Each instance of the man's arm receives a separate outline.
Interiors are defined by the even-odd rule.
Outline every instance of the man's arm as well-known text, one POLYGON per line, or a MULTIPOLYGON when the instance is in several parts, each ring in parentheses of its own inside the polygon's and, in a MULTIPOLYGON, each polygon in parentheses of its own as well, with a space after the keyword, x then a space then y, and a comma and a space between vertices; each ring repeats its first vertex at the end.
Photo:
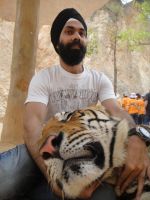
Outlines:
MULTIPOLYGON (((117 184, 119 189, 120 189, 121 194, 123 192, 131 182, 137 178, 138 182, 137 196, 137 200, 139 199, 143 188, 146 172, 150 163, 148 156, 147 149, 144 141, 143 141, 137 136, 131 136, 128 140, 127 155, 126 162, 120 177, 119 176, 118 184, 117 184)), ((133 128, 136 126, 133 120, 130 115, 118 106, 116 100, 114 99, 110 99, 102 102, 102 104, 109 113, 114 116, 121 118, 121 119, 126 118, 129 123, 129 128, 133 128)))
POLYGON ((46 169, 43 161, 39 154, 37 143, 39 139, 41 132, 44 120, 45 120, 47 109, 46 105, 41 103, 36 103, 32 102, 34 103, 28 103, 25 105, 24 122, 24 140, 30 153, 32 157, 35 161, 37 165, 41 170, 45 176, 46 178, 46 169))
POLYGON ((143 101, 145 102, 145 108, 146 108, 148 104, 148 100, 143 101))
POLYGON ((116 100, 114 99, 108 99, 110 100, 106 100, 102 102, 102 104, 105 108, 107 112, 111 115, 112 115, 121 119, 125 119, 123 118, 127 119, 127 120, 129 124, 129 128, 134 128, 136 125, 132 117, 125 111, 120 107, 118 105, 116 100))

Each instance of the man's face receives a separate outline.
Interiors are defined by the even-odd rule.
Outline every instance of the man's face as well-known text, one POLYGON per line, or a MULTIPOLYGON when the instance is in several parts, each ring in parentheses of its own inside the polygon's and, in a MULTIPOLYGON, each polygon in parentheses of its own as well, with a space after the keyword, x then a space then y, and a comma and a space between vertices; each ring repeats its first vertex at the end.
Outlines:
POLYGON ((65 63, 71 66, 77 65, 77 64, 81 63, 84 57, 86 52, 87 40, 86 31, 85 31, 83 26, 78 20, 72 19, 68 21, 67 21, 60 35, 60 37, 58 47, 58 51, 60 56, 65 63))

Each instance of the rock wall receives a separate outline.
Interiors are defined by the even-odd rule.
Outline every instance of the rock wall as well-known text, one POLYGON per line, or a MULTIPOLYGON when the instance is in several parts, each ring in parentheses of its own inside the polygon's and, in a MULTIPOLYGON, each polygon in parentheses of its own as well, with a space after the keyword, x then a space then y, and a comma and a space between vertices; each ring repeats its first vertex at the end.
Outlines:
MULTIPOLYGON (((122 44, 118 39, 116 47, 116 56, 117 60, 116 61, 118 73, 118 86, 117 90, 119 94, 123 94, 125 92, 129 94, 132 92, 138 92, 144 94, 149 91, 150 87, 150 45, 142 46, 142 50, 135 50, 131 51, 127 46, 122 44)), ((99 50, 97 54, 92 57, 89 61, 90 65, 95 67, 97 70, 104 71, 111 79, 113 82, 114 72, 114 58, 111 38, 112 36, 110 33, 110 27, 114 27, 115 23, 112 17, 112 14, 107 7, 96 11, 91 18, 90 22, 90 26, 94 28, 97 33, 98 37, 98 42, 99 50)), ((134 9, 127 6, 124 9, 121 17, 117 19, 118 32, 125 30, 130 27, 134 27, 134 17, 137 13, 134 9)))

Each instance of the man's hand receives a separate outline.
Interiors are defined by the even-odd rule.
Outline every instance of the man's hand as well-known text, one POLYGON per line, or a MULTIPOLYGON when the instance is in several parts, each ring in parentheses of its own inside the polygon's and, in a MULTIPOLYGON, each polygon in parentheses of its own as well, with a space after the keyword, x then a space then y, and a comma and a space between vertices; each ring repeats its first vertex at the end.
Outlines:
POLYGON ((127 156, 126 160, 125 165, 120 176, 118 180, 117 186, 117 190, 119 187, 121 195, 133 180, 137 179, 138 185, 136 197, 136 200, 140 200, 140 198, 143 188, 144 184, 145 176, 149 174, 149 178, 150 176, 150 161, 149 161, 147 149, 145 143, 137 136, 131 136, 130 138, 129 136, 127 151, 127 156), (149 169, 149 173, 148 174, 148 169, 149 169))
MULTIPOLYGON (((150 178, 150 161, 149 161, 147 149, 145 143, 137 136, 131 136, 128 141, 127 156, 126 160, 125 165, 122 170, 122 172, 119 177, 117 185, 117 192, 119 189, 122 194, 125 190, 133 180, 137 179, 138 183, 138 187, 137 191, 136 200, 139 200, 140 198, 141 193, 143 189, 144 181, 146 175, 150 178)), ((131 116, 126 112, 119 108, 118 104, 117 104, 116 100, 112 99, 110 99, 102 102, 102 104, 106 109, 112 116, 115 116, 121 119, 126 119, 128 122, 130 130, 131 129, 136 127, 136 125, 131 116)))
POLYGON ((95 181, 93 184, 81 192, 80 197, 78 198, 85 199, 89 199, 92 195, 93 193, 97 188, 100 184, 100 181, 95 181))

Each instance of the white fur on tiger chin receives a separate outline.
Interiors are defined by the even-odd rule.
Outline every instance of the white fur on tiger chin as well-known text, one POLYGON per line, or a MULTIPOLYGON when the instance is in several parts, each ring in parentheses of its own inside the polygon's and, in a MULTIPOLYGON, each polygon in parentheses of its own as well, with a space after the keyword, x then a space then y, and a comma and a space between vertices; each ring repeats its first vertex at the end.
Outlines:
POLYGON ((66 184, 66 182, 62 180, 63 185, 63 189, 65 196, 70 197, 68 198, 76 199, 87 186, 91 185, 91 183, 95 181, 96 179, 97 181, 97 176, 99 175, 100 171, 97 167, 94 167, 92 163, 87 163, 85 167, 84 165, 84 170, 81 177, 80 175, 78 176, 71 176, 70 179, 70 183, 68 184, 66 184))
MULTIPOLYGON (((67 171, 69 175, 69 179, 67 183, 65 179, 64 179, 62 175, 63 167, 63 161, 61 161, 58 159, 53 159, 53 161, 46 161, 45 163, 47 166, 47 172, 49 175, 49 180, 53 180, 50 184, 52 188, 57 188, 57 184, 56 183, 58 179, 60 181, 62 186, 63 186, 63 189, 62 189, 66 197, 74 199, 78 197, 80 197, 79 196, 83 189, 90 185, 92 182, 96 180, 99 175, 104 173, 105 172, 105 168, 102 170, 101 170, 97 167, 93 165, 93 162, 86 162, 86 164, 83 163, 82 177, 81 175, 74 175, 70 169, 69 170, 69 167, 67 171), (49 171, 50 170, 52 171, 49 171)), ((82 164, 81 167, 82 169, 82 164)))
POLYGON ((144 192, 146 193, 143 193, 140 200, 150 200, 150 193, 148 192, 144 192))

